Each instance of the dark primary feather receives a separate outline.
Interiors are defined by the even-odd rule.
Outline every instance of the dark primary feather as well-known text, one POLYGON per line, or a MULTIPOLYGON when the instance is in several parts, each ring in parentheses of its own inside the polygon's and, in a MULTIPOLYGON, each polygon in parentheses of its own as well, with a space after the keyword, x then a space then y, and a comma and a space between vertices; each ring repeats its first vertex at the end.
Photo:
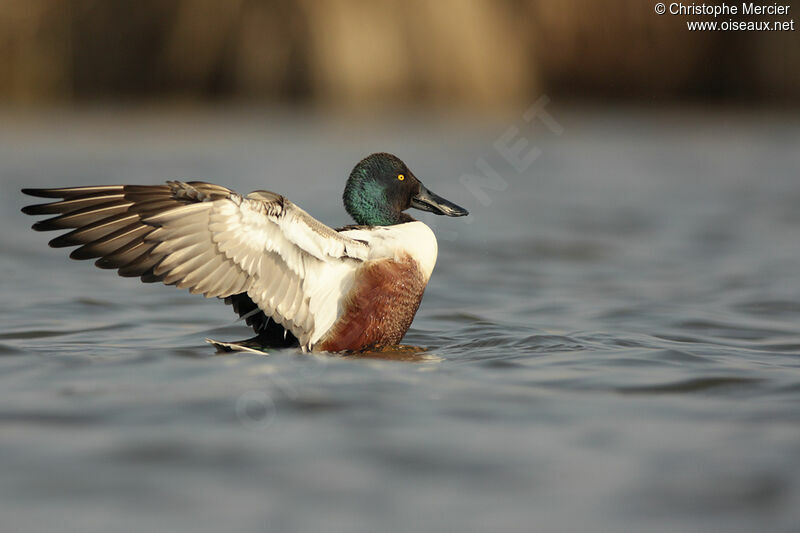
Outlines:
POLYGON ((98 259, 95 264, 103 269, 117 269, 120 275, 126 277, 140 277, 145 282, 163 281, 165 275, 157 276, 152 272, 162 258, 149 254, 158 243, 147 242, 145 237, 157 227, 142 221, 148 217, 190 203, 215 200, 228 197, 233 192, 222 186, 201 182, 169 182, 165 185, 144 186, 139 185, 92 186, 48 189, 22 189, 23 193, 34 197, 62 199, 54 202, 23 207, 22 212, 31 215, 58 215, 33 224, 33 230, 46 231, 69 229, 73 230, 49 241, 50 247, 80 246, 69 255, 74 259, 98 259))
MULTIPOLYGON (((58 200, 53 202, 26 206, 21 211, 29 215, 57 215, 35 223, 33 229, 39 231, 72 230, 51 240, 49 245, 56 248, 78 246, 69 256, 76 260, 97 259, 95 266, 104 269, 116 269, 122 277, 139 277, 145 282, 169 281, 167 272, 157 276, 154 271, 164 256, 150 254, 159 243, 146 241, 146 236, 157 228, 156 224, 143 222, 149 217, 187 204, 228 198, 233 191, 221 186, 197 181, 185 183, 169 182, 165 185, 144 186, 133 185, 97 186, 44 189, 22 189, 23 193, 31 196, 58 200)), ((285 347, 298 345, 298 339, 278 323, 269 319, 244 292, 225 298, 225 303, 230 304, 239 316, 249 315, 245 321, 257 332, 259 341, 265 346, 285 347)), ((261 192, 267 201, 270 195, 282 200, 278 194, 261 192)))
POLYGON ((60 198, 69 199, 77 197, 81 197, 104 193, 110 190, 122 190, 123 186, 88 186, 61 188, 45 189, 26 188, 21 190, 24 194, 36 197, 45 198, 60 198))

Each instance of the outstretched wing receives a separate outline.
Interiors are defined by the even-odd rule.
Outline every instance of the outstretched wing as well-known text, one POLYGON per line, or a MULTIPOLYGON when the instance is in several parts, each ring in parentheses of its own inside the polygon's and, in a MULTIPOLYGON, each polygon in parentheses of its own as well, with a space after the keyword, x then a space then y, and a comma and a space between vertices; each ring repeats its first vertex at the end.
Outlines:
POLYGON ((62 199, 52 203, 29 206, 22 210, 28 214, 55 214, 59 215, 36 223, 33 228, 40 231, 67 229, 71 231, 50 241, 52 247, 80 246, 69 255, 75 259, 95 259, 99 268, 117 269, 121 276, 139 277, 146 282, 159 281, 211 297, 225 297, 245 292, 266 314, 296 336, 304 348, 309 349, 332 325, 338 316, 342 295, 347 293, 357 266, 368 257, 368 245, 342 235, 318 221, 280 195, 265 191, 256 191, 244 197, 224 187, 207 183, 171 181, 159 186, 122 185, 55 189, 24 189, 24 193, 38 197, 62 199))

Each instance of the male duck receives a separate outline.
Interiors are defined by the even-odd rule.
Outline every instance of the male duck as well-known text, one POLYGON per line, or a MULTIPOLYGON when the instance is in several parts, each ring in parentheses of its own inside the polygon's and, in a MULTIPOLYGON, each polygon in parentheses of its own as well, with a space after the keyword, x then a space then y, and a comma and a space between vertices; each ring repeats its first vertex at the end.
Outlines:
POLYGON ((259 335, 250 341, 264 347, 299 345, 303 351, 360 351, 398 344, 412 323, 437 258, 437 242, 430 228, 402 211, 412 207, 440 215, 465 216, 469 212, 429 191, 397 156, 378 152, 360 161, 349 175, 343 196, 345 208, 358 225, 335 230, 323 224, 284 197, 270 191, 256 191, 245 196, 211 183, 171 181, 155 186, 126 185, 22 190, 27 195, 62 200, 23 208, 24 214, 59 214, 32 226, 37 231, 76 228, 50 241, 52 247, 78 246, 69 256, 74 259, 96 259, 97 267, 117 270, 122 277, 140 277, 145 282, 159 281, 211 297, 225 298, 259 335))

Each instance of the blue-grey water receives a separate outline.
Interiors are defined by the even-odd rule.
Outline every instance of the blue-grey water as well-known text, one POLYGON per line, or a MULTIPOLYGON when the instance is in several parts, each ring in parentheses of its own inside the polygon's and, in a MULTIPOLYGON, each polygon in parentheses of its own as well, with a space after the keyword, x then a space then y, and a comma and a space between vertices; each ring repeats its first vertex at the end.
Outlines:
POLYGON ((0 121, 0 284, 0 510, 3 531, 227 531, 335 532, 498 531, 798 531, 800 522, 800 117, 798 113, 620 109, 562 109, 552 106, 552 121, 498 120, 435 119, 423 116, 342 118, 262 111, 131 112, 119 109, 39 113, 5 113, 0 121), (174 289, 118 277, 45 246, 52 234, 35 233, 20 208, 30 202, 18 188, 109 183, 159 183, 167 179, 207 179, 239 190, 270 189, 282 193, 331 226, 349 222, 339 202, 345 176, 359 158, 373 151, 394 151, 434 191, 472 211, 466 220, 421 216, 439 235, 440 259, 406 343, 425 346, 435 360, 420 363, 303 355, 287 349, 264 355, 215 355, 203 338, 240 339, 250 334, 225 305, 174 289), (524 140, 529 159, 512 163, 494 145, 524 140), (498 176, 471 179, 489 164, 498 176))

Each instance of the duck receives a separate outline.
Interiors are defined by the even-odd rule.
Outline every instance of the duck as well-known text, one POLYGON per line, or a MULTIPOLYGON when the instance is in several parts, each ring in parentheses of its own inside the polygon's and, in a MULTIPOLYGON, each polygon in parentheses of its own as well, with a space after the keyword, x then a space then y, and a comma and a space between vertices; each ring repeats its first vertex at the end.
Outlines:
POLYGON ((96 267, 116 270, 122 277, 138 277, 145 283, 162 282, 206 297, 223 299, 257 333, 254 338, 234 343, 211 342, 224 349, 298 347, 304 352, 364 352, 398 345, 414 319, 437 259, 439 245, 431 228, 405 212, 410 208, 451 217, 467 216, 469 211, 428 190, 401 159, 389 153, 373 153, 356 164, 346 181, 342 203, 355 224, 333 230, 280 194, 260 189, 243 196, 224 186, 201 181, 168 181, 160 185, 115 185, 22 189, 23 194, 56 201, 23 207, 22 212, 29 215, 57 215, 32 224, 35 231, 70 230, 48 242, 53 248, 76 247, 69 256, 77 260, 94 259, 96 267))

